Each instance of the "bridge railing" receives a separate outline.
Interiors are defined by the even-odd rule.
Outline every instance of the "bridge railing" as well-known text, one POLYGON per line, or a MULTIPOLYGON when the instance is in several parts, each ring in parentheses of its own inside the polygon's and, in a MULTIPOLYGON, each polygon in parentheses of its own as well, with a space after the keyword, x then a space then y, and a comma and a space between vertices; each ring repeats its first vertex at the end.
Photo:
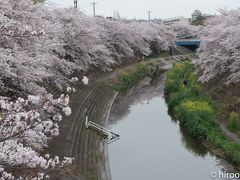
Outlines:
POLYGON ((190 34, 188 35, 184 35, 178 36, 175 38, 180 39, 190 39, 197 38, 197 34, 190 34))

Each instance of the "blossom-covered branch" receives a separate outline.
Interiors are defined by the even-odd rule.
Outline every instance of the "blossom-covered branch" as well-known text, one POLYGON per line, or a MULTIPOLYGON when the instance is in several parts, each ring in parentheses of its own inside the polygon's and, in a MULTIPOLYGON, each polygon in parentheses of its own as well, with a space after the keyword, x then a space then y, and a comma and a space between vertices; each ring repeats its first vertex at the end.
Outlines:
POLYGON ((200 59, 196 63, 202 75, 200 79, 203 83, 213 79, 217 76, 223 78, 222 82, 227 84, 232 83, 238 83, 240 79, 240 26, 240 9, 237 10, 232 10, 228 11, 224 10, 220 10, 221 14, 210 18, 206 21, 205 25, 199 35, 202 41, 200 48, 198 52, 200 59))

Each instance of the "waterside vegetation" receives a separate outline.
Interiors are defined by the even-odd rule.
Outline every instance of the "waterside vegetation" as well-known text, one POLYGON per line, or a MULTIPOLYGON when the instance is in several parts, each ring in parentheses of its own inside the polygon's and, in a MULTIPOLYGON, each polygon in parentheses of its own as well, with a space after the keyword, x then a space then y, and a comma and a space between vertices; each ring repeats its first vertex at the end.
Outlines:
MULTIPOLYGON (((165 93, 170 111, 180 123, 184 127, 188 130, 191 135, 201 140, 205 145, 209 146, 214 149, 214 152, 228 159, 232 162, 238 167, 240 166, 240 145, 233 142, 227 139, 221 129, 219 125, 218 120, 221 110, 220 105, 216 104, 212 99, 203 93, 201 86, 202 85, 198 83, 196 75, 194 73, 194 68, 190 61, 186 61, 184 62, 175 64, 172 69, 168 73, 165 88, 165 93)), ((235 121, 234 119, 229 121, 235 121)))

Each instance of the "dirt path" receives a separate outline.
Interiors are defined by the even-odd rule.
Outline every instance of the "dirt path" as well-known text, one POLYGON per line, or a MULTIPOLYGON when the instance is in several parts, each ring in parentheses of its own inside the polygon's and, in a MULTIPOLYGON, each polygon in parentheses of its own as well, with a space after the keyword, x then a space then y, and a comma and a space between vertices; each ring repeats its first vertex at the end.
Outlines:
POLYGON ((219 123, 220 126, 226 137, 231 140, 237 143, 240 143, 240 139, 239 139, 238 135, 232 132, 227 128, 227 124, 229 117, 230 112, 234 111, 240 113, 239 109, 240 105, 240 86, 238 85, 229 85, 229 86, 222 84, 222 80, 220 79, 215 79, 217 80, 212 80, 211 82, 204 84, 204 91, 216 101, 217 103, 221 103, 223 107, 223 112, 220 118, 219 123))
POLYGON ((239 139, 237 135, 236 134, 231 132, 231 131, 228 130, 226 122, 219 122, 221 128, 227 138, 237 143, 239 143, 239 139))

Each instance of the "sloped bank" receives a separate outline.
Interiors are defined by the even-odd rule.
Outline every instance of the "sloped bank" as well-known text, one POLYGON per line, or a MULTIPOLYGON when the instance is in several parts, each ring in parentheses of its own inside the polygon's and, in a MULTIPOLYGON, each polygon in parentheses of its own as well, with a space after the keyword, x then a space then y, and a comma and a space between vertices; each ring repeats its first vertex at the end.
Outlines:
POLYGON ((115 98, 118 93, 104 83, 92 83, 87 86, 80 86, 75 94, 70 97, 71 99, 72 115, 68 117, 64 117, 63 121, 60 125, 60 135, 52 140, 52 142, 48 148, 48 152, 52 155, 57 155, 61 158, 66 157, 73 157, 74 159, 73 164, 65 169, 59 169, 49 172, 51 179, 62 180, 70 179, 90 180, 111 179, 110 175, 108 162, 106 154, 107 147, 106 140, 98 134, 85 128, 85 119, 88 115, 88 119, 102 126, 105 126, 107 122, 109 111, 111 109, 111 105, 115 98))
POLYGON ((167 79, 165 87, 165 93, 169 108, 169 109, 178 120, 180 121, 181 125, 187 129, 191 135, 199 139, 207 146, 218 155, 223 157, 229 160, 239 169, 240 165, 240 145, 233 142, 227 139, 221 129, 218 123, 219 113, 220 115, 220 109, 216 103, 203 93, 201 86, 197 81, 194 71, 193 65, 189 62, 175 64, 172 69, 168 72, 167 79))

